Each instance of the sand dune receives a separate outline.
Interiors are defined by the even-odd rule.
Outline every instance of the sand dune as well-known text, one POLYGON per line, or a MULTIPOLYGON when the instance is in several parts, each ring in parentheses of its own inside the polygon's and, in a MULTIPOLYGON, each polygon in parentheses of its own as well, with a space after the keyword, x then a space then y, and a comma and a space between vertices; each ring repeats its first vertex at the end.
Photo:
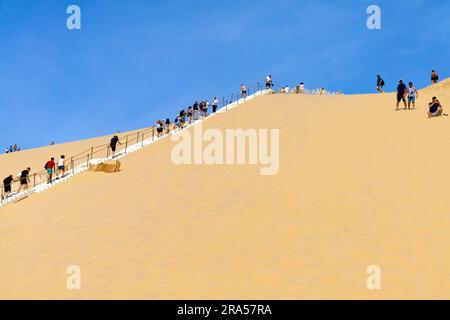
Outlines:
MULTIPOLYGON (((416 111, 395 111, 395 95, 324 96, 273 95, 259 97, 235 109, 206 121, 202 127, 224 130, 228 128, 280 128, 280 172, 274 176, 261 176, 256 166, 175 166, 169 157, 175 142, 167 140, 122 159, 121 172, 116 174, 84 173, 46 192, 0 209, 0 298, 65 299, 113 298, 138 299, 229 299, 311 299, 450 298, 449 207, 450 174, 447 167, 450 151, 446 146, 450 123, 447 117, 426 119, 427 101, 436 94, 446 108, 450 108, 450 80, 434 87, 422 90, 416 111), (82 290, 72 292, 66 288, 66 267, 79 264, 82 274, 82 290), (366 286, 368 265, 380 265, 382 272, 382 291, 369 291, 366 286)), ((31 150, 17 156, 15 164, 34 162, 41 165, 46 150, 31 150)), ((2 156, 0 162, 2 170, 11 158, 2 156)), ((68 152, 83 146, 67 147, 68 152)))

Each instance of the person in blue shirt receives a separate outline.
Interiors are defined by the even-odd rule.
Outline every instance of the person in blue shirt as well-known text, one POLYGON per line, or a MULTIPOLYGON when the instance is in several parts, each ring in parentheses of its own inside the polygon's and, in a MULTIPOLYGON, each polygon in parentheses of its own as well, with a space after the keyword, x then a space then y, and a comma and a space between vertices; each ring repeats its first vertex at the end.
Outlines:
POLYGON ((404 84, 402 80, 400 80, 397 89, 397 98, 396 111, 398 111, 399 107, 400 101, 403 101, 404 105, 404 109, 407 109, 406 98, 407 93, 408 93, 406 85, 404 84))

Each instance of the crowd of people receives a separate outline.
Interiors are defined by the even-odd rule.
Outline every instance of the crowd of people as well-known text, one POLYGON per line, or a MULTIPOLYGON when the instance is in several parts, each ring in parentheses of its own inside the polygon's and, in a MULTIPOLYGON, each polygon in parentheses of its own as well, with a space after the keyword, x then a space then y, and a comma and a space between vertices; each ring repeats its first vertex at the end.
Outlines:
MULTIPOLYGON (((219 105, 219 101, 215 95, 210 103, 208 100, 196 101, 190 106, 180 111, 176 116, 172 124, 169 118, 156 121, 156 134, 158 138, 170 133, 172 129, 182 129, 188 124, 200 119, 205 118, 211 113, 216 113, 219 105)), ((409 82, 408 86, 400 79, 397 89, 397 98, 396 111, 399 110, 400 103, 403 102, 404 110, 414 110, 416 107, 416 100, 419 96, 418 90, 414 86, 413 82, 409 82)), ((28 167, 19 173, 16 178, 12 174, 3 179, 3 189, 2 200, 12 194, 12 187, 15 182, 19 182, 20 186, 18 192, 29 189, 31 167, 28 167)), ((52 184, 54 175, 58 174, 55 179, 60 179, 64 177, 66 171, 65 156, 61 155, 57 163, 53 157, 45 163, 44 169, 47 175, 47 183, 52 184)), ((437 97, 433 97, 431 102, 429 102, 427 111, 428 117, 447 116, 443 111, 443 107, 437 97)), ((287 85, 279 89, 281 93, 305 93, 305 84, 302 82, 293 90, 287 85)), ((112 157, 116 157, 117 145, 121 145, 119 137, 115 134, 111 139, 109 145, 112 152, 112 157)), ((274 84, 271 74, 265 78, 265 88, 273 91, 274 84)), ((382 77, 378 74, 376 91, 383 93, 383 89, 385 82, 382 77)), ((436 71, 432 69, 431 78, 432 85, 438 83, 439 77, 436 71)), ((248 91, 246 86, 243 82, 240 87, 241 98, 247 97, 248 91)), ((6 153, 21 151, 20 148, 15 145, 6 149, 6 153)), ((324 94, 326 89, 322 88, 317 90, 317 94, 324 94)))
POLYGON ((18 144, 13 144, 15 145, 12 145, 8 147, 5 149, 5 153, 11 153, 21 151, 21 148, 16 145, 18 144))
MULTIPOLYGON (((396 107, 396 111, 400 110, 400 103, 404 102, 403 103, 404 110, 416 110, 416 101, 419 97, 419 93, 415 86, 413 82, 409 82, 407 86, 403 80, 399 80, 397 87, 396 107)), ((428 103, 428 107, 427 114, 429 118, 433 117, 444 116, 448 116, 448 114, 444 113, 443 108, 437 97, 433 97, 431 102, 428 103)), ((385 86, 385 82, 381 76, 382 75, 377 75, 377 85, 376 90, 380 93, 384 93, 383 87, 385 86)), ((431 75, 431 85, 437 84, 439 80, 439 76, 435 70, 432 70, 431 75)))
MULTIPOLYGON (((26 191, 29 189, 30 179, 31 167, 27 167, 27 168, 21 171, 15 178, 12 174, 3 179, 3 187, 2 200, 8 198, 11 194, 13 185, 16 181, 20 183, 17 193, 22 191, 26 191)), ((45 163, 44 168, 46 172, 47 176, 47 183, 52 184, 54 180, 53 178, 57 173, 56 179, 61 179, 65 176, 66 172, 66 159, 64 155, 61 155, 59 160, 56 163, 53 157, 45 163)))

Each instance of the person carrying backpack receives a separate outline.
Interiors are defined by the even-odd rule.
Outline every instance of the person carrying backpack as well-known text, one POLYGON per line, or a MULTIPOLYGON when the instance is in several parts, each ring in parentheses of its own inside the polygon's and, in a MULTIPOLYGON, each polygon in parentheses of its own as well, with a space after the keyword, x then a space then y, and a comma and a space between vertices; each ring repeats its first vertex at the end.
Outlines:
POLYGON ((53 157, 52 156, 51 160, 46 163, 44 167, 46 169, 48 176, 47 183, 50 184, 52 183, 52 180, 54 171, 56 164, 53 157))

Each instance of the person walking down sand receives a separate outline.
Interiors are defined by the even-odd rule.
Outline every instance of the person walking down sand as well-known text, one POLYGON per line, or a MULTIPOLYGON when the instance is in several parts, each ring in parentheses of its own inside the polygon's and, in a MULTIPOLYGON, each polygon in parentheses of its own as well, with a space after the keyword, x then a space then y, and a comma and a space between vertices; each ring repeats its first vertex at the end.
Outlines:
POLYGON ((400 102, 403 101, 405 110, 407 109, 406 98, 405 98, 407 94, 407 88, 405 84, 404 84, 402 80, 400 80, 397 89, 397 98, 396 111, 398 111, 400 102))
POLYGON ((31 171, 31 169, 29 166, 28 168, 22 171, 19 175, 20 186, 18 190, 19 193, 24 187, 24 190, 28 190, 28 185, 30 181, 29 179, 29 175, 31 171))
POLYGON ((408 110, 411 110, 411 103, 412 105, 412 109, 415 109, 415 106, 416 98, 418 98, 418 92, 414 86, 412 82, 409 82, 408 93, 408 110))
POLYGON ((431 81, 432 85, 435 84, 437 84, 439 80, 439 77, 436 71, 434 70, 432 70, 431 75, 431 81))
POLYGON ((244 83, 242 83, 241 86, 241 98, 245 98, 247 95, 247 89, 244 83))
POLYGON ((212 107, 212 112, 215 113, 216 113, 218 106, 219 101, 218 101, 217 97, 215 97, 213 98, 212 107))
POLYGON ((65 156, 63 155, 62 154, 59 160, 58 159, 57 167, 58 171, 58 175, 57 179, 60 179, 64 177, 65 171, 65 156))
POLYGON ((376 89, 379 93, 383 93, 383 88, 385 84, 384 80, 382 79, 380 75, 377 75, 377 89, 376 89))
POLYGON ((6 198, 11 194, 12 190, 12 185, 14 181, 13 175, 10 175, 4 179, 3 182, 4 192, 4 196, 2 199, 2 200, 6 198))
POLYGON ((117 144, 121 145, 120 140, 119 142, 119 137, 116 135, 114 135, 111 139, 110 143, 110 147, 112 151, 112 157, 114 158, 116 154, 117 144))
POLYGON ((44 167, 47 172, 48 177, 47 182, 49 184, 53 183, 52 182, 53 175, 55 168, 56 165, 53 157, 46 163, 44 167))
POLYGON ((444 116, 448 116, 448 114, 444 114, 443 112, 443 108, 438 99, 436 98, 438 97, 433 97, 431 102, 429 104, 428 116, 429 118, 433 117, 437 117, 442 115, 444 116))

